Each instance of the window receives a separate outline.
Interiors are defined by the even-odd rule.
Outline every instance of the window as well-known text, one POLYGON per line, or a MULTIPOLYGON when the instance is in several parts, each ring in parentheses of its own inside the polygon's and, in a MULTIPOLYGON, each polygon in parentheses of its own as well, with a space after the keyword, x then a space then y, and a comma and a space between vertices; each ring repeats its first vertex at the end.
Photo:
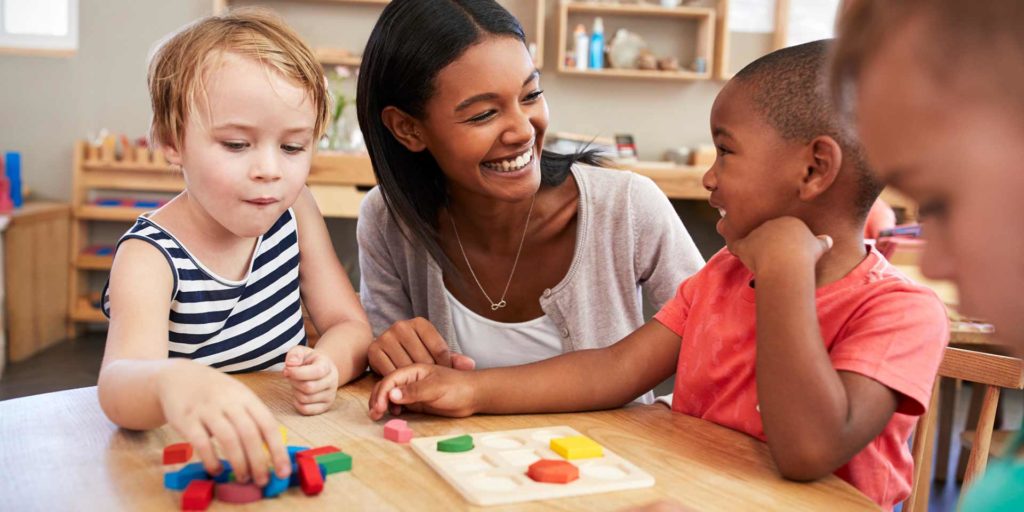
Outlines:
POLYGON ((78 46, 78 8, 79 0, 0 0, 0 48, 8 52, 21 53, 36 53, 58 55, 66 55, 74 53, 78 46))

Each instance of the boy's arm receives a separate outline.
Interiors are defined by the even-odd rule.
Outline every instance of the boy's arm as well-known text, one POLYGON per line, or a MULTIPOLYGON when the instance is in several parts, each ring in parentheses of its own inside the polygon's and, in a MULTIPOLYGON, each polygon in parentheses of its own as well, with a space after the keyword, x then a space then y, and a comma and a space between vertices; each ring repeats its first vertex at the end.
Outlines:
POLYGON ((812 480, 828 475, 847 462, 882 431, 897 409, 900 395, 877 381, 855 373, 838 371, 834 368, 821 336, 815 300, 816 285, 815 264, 830 247, 830 243, 814 236, 801 221, 790 218, 768 221, 730 249, 754 272, 756 281, 757 339, 756 374, 759 406, 769 447, 777 466, 784 476, 798 480, 812 480))
POLYGON ((610 347, 572 352, 532 364, 478 371, 459 371, 435 365, 415 365, 396 370, 376 385, 370 399, 370 416, 375 419, 382 417, 391 405, 409 406, 413 409, 446 416, 466 416, 477 413, 507 414, 560 412, 603 409, 621 406, 650 389, 674 373, 680 349, 680 337, 656 321, 651 321, 610 347))
POLYGON ((220 460, 211 441, 217 439, 222 452, 240 481, 247 481, 251 477, 261 486, 268 481, 268 464, 272 461, 278 476, 290 474, 290 463, 273 415, 249 388, 227 375, 189 360, 168 360, 168 325, 173 279, 166 258, 157 249, 142 241, 126 240, 118 248, 110 275, 110 323, 98 385, 98 395, 101 406, 109 419, 121 427, 137 430, 156 428, 168 423, 193 446, 208 472, 216 474, 220 471, 220 460))
POLYGON ((365 313, 343 267, 338 260, 323 218, 310 191, 305 188, 293 207, 296 217, 300 250, 300 288, 303 301, 320 336, 315 350, 324 353, 337 368, 339 383, 345 383, 362 374, 367 366, 367 349, 372 338, 371 330, 365 313))

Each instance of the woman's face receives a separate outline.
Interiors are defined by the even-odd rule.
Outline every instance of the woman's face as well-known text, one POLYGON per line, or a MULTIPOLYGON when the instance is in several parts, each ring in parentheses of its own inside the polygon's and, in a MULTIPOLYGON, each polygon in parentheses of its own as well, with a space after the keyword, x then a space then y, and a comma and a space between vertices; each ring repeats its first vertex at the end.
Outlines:
POLYGON ((1001 339, 1024 352, 1024 310, 1021 295, 1024 291, 1024 129, 1019 102, 991 87, 998 79, 991 69, 950 67, 951 76, 943 77, 925 65, 920 56, 930 51, 926 43, 934 38, 920 22, 903 27, 866 65, 858 89, 857 126, 871 164, 886 181, 918 202, 927 243, 921 264, 923 273, 930 278, 953 280, 958 286, 961 313, 993 322, 1001 339))
POLYGON ((548 121, 548 108, 539 85, 539 74, 523 43, 513 37, 489 37, 470 48, 459 58, 443 69, 436 78, 434 95, 425 106, 425 118, 417 122, 421 138, 445 174, 454 192, 461 191, 505 201, 519 201, 534 196, 540 185, 540 157, 548 121))

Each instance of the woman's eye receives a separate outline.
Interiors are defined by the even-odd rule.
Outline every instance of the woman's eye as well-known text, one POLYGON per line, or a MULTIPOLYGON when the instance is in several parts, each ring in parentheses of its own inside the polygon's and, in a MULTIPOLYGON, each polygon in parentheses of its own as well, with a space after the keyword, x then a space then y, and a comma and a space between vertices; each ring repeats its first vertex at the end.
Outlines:
POLYGON ((497 111, 491 110, 479 114, 469 119, 468 122, 476 123, 485 121, 489 119, 495 115, 497 111))
POLYGON ((246 142, 232 141, 225 141, 221 142, 222 146, 231 151, 240 151, 249 146, 246 142))
POLYGON ((538 99, 542 95, 544 91, 542 90, 537 90, 527 95, 524 100, 526 102, 532 102, 538 99))
POLYGON ((283 145, 281 147, 286 153, 293 154, 299 153, 305 151, 305 146, 293 144, 283 145))
POLYGON ((940 200, 923 201, 919 206, 918 213, 919 219, 935 219, 940 220, 946 217, 948 209, 947 202, 940 200))
POLYGON ((723 146, 717 144, 716 148, 719 156, 724 156, 732 153, 729 149, 723 146))

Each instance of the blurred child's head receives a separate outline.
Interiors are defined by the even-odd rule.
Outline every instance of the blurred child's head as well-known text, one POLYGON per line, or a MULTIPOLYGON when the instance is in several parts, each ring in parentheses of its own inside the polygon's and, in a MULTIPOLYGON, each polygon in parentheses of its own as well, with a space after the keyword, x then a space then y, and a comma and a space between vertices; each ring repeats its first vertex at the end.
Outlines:
POLYGON ((723 88, 712 107, 711 131, 719 156, 704 177, 704 184, 711 192, 711 203, 723 215, 716 227, 728 243, 744 237, 767 220, 783 216, 794 216, 804 221, 815 232, 836 235, 835 230, 861 231, 865 217, 882 188, 865 166, 857 141, 839 120, 824 78, 830 42, 817 41, 775 51, 746 66, 723 88))
POLYGON ((308 174, 314 147, 328 121, 329 101, 323 70, 310 49, 280 19, 260 9, 239 9, 224 15, 204 18, 175 33, 157 49, 150 63, 148 79, 153 112, 152 137, 171 162, 182 166, 189 198, 224 227, 237 236, 257 236, 266 231, 297 198, 308 174))
POLYGON ((1006 340, 1024 341, 1024 316, 1019 295, 1024 288, 1024 156, 1024 3, 1019 0, 987 0, 979 3, 960 0, 856 0, 842 18, 833 68, 833 83, 837 96, 856 111, 856 123, 867 156, 879 176, 917 201, 928 242, 922 260, 922 271, 930 277, 955 280, 960 288, 960 312, 992 320, 1006 340))

